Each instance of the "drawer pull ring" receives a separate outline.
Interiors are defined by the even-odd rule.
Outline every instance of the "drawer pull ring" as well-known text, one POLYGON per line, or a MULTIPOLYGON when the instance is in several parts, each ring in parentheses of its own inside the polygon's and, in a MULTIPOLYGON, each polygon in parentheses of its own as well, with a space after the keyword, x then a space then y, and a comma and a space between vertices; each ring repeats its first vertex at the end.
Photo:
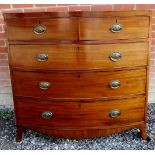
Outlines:
POLYGON ((122 29, 122 25, 117 23, 113 24, 112 23, 111 29, 110 27, 111 32, 116 33, 116 32, 120 32, 122 29))
POLYGON ((50 88, 51 84, 49 82, 43 81, 39 83, 40 90, 41 89, 46 90, 50 88))
POLYGON ((120 86, 121 85, 119 80, 115 80, 111 81, 109 85, 110 85, 110 88, 115 89, 119 88, 120 86))
POLYGON ((40 25, 36 25, 34 28, 34 32, 39 35, 39 34, 43 34, 46 30, 46 27, 43 25, 39 24, 40 25))
POLYGON ((36 59, 37 57, 37 61, 43 61, 41 62, 46 61, 48 60, 48 54, 43 53, 39 53, 38 55, 37 53, 36 59))
POLYGON ((111 60, 115 62, 119 61, 122 57, 121 53, 119 52, 115 52, 111 53, 109 57, 110 59, 111 60))
POLYGON ((53 113, 48 111, 46 111, 42 113, 42 118, 46 119, 50 119, 52 117, 53 113))
POLYGON ((110 118, 111 117, 114 118, 118 118, 121 114, 121 113, 119 109, 115 109, 113 110, 109 113, 110 118))

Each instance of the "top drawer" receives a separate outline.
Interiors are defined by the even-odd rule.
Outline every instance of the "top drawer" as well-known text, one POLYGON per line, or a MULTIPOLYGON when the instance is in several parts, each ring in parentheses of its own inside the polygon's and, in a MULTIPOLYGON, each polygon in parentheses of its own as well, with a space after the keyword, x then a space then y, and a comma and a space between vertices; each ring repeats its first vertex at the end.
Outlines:
POLYGON ((133 17, 123 17, 99 18, 80 18, 79 20, 79 24, 80 28, 79 33, 80 40, 106 40, 121 39, 140 38, 148 38, 149 30, 149 17, 142 16, 136 17, 137 16, 133 17))
POLYGON ((20 19, 8 20, 7 23, 7 31, 8 39, 11 40, 41 40, 45 39, 60 40, 76 40, 77 38, 77 22, 76 18, 64 18, 46 19, 33 19, 29 18, 31 19, 20 19))

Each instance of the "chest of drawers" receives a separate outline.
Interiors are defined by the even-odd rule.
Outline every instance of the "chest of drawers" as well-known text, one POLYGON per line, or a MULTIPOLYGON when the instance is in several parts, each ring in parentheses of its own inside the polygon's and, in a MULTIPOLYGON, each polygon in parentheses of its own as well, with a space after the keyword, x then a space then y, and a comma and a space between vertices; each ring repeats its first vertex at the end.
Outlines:
POLYGON ((148 95, 149 63, 149 57, 151 33, 151 11, 128 11, 126 12, 73 12, 51 13, 4 13, 6 33, 8 41, 9 55, 9 60, 16 118, 17 129, 17 141, 21 141, 23 133, 25 129, 30 129, 47 134, 59 137, 70 138, 93 138, 123 131, 132 128, 139 128, 143 139, 147 139, 146 128, 147 103, 148 95))

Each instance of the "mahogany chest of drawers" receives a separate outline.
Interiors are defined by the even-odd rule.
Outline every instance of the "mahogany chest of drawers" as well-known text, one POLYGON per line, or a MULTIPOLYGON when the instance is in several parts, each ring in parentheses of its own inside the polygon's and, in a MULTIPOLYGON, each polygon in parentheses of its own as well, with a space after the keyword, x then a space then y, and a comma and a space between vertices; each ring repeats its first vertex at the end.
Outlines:
POLYGON ((143 139, 147 139, 146 128, 147 103, 148 95, 149 63, 149 58, 151 31, 151 11, 129 11, 125 12, 81 12, 43 13, 4 13, 9 52, 9 59, 16 116, 16 122, 18 131, 17 136, 17 141, 21 141, 24 129, 30 129, 47 134, 59 137, 70 138, 93 138, 123 131, 132 128, 139 128, 143 139))

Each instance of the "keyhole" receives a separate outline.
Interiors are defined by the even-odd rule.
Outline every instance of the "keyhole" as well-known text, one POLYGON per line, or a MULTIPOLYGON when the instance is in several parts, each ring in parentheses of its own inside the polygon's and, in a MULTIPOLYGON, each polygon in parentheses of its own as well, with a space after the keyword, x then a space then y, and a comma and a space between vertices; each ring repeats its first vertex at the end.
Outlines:
POLYGON ((78 104, 78 107, 81 108, 81 104, 78 104))
POLYGON ((78 77, 79 78, 82 76, 79 74, 78 77))

